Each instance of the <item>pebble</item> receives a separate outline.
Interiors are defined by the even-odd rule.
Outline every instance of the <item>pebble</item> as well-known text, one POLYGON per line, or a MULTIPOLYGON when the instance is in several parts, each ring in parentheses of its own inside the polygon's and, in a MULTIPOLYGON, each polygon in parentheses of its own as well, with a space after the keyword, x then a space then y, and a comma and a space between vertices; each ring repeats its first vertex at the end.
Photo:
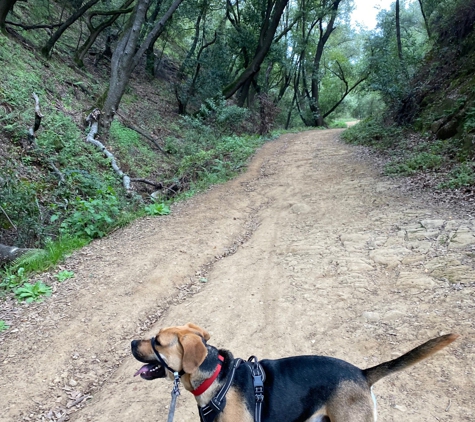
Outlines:
POLYGON ((362 318, 367 320, 368 321, 379 321, 381 318, 380 314, 377 312, 371 312, 367 311, 369 312, 364 312, 361 316, 362 318))

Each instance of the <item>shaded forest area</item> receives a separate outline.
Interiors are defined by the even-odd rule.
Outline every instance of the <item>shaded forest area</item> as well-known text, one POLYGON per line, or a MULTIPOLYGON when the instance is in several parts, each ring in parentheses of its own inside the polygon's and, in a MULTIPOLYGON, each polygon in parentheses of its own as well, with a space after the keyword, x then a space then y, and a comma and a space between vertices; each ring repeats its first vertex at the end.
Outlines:
POLYGON ((355 0, 197 0, 94 0, 30 1, 5 0, 0 3, 0 222, 1 263, 17 259, 0 285, 7 290, 22 284, 19 269, 42 269, 55 263, 72 250, 140 216, 168 214, 170 202, 228 179, 243 169, 254 150, 281 131, 342 125, 345 118, 363 121, 345 133, 346 141, 374 146, 388 155, 387 174, 422 175, 422 183, 435 189, 455 189, 471 195, 475 181, 474 154, 475 113, 474 46, 475 1, 396 0, 388 10, 380 10, 376 29, 357 28, 350 19, 355 0))

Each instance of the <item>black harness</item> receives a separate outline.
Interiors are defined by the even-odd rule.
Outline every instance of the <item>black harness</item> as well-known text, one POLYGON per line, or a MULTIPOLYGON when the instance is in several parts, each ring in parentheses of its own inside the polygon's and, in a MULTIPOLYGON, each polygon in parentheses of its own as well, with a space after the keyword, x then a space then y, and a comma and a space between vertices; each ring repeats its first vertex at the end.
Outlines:
MULTIPOLYGON (((198 406, 199 413, 201 422, 213 422, 220 413, 224 410, 226 403, 226 395, 229 390, 234 379, 237 368, 243 363, 249 369, 252 377, 254 389, 255 401, 254 422, 261 422, 261 416, 262 406, 264 399, 264 390, 265 372, 255 356, 251 356, 248 361, 244 361, 240 358, 234 359, 232 369, 224 385, 215 397, 211 400, 209 404, 203 407, 198 406)), ((168 422, 173 422, 177 396, 180 395, 179 388, 180 377, 185 374, 185 370, 176 371, 169 366, 160 355, 156 349, 156 338, 152 336, 151 341, 152 349, 156 358, 164 368, 173 373, 174 377, 174 387, 171 394, 172 398, 168 418, 168 422)))
POLYGON ((255 397, 255 401, 254 422, 261 422, 261 418, 262 404, 264 400, 264 390, 265 372, 255 356, 251 356, 248 361, 244 361, 240 358, 234 359, 231 371, 227 378, 226 382, 215 397, 211 400, 209 404, 203 407, 198 406, 201 422, 213 422, 216 418, 224 409, 226 405, 226 395, 233 381, 237 369, 242 363, 249 369, 252 377, 255 397))
POLYGON ((152 350, 153 350, 155 356, 162 366, 174 374, 178 374, 179 378, 180 377, 186 373, 183 369, 180 371, 176 371, 168 366, 168 365, 163 359, 157 351, 156 348, 156 338, 152 337, 150 341, 151 341, 152 350))

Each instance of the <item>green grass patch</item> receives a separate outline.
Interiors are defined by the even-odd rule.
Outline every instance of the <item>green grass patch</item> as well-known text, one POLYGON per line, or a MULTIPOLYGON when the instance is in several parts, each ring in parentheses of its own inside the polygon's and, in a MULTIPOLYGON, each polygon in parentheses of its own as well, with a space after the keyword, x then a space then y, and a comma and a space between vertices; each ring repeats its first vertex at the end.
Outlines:
POLYGON ((389 175, 410 175, 414 174, 419 171, 439 169, 442 164, 444 160, 442 156, 426 152, 421 152, 410 157, 402 161, 398 160, 390 163, 386 165, 385 169, 385 173, 389 175))
POLYGON ((47 239, 44 249, 28 252, 14 261, 4 272, 5 275, 12 274, 20 278, 27 279, 28 274, 36 273, 45 271, 55 266, 62 261, 74 251, 86 245, 90 241, 83 238, 64 236, 55 240, 47 239))
POLYGON ((127 163, 127 166, 133 169, 135 177, 143 178, 147 177, 157 168, 157 164, 162 158, 143 139, 138 133, 124 126, 119 121, 113 121, 110 131, 110 138, 109 142, 111 147, 117 155, 117 159, 122 163, 127 163))

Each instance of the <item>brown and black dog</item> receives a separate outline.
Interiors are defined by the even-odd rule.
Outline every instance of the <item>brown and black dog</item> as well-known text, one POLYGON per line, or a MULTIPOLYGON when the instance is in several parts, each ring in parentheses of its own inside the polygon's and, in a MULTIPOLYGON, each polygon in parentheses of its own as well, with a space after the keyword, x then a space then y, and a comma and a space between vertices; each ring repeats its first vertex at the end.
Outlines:
MULTIPOLYGON (((262 422, 376 422, 376 405, 371 389, 372 385, 385 376, 404 369, 428 357, 454 341, 459 335, 449 334, 428 341, 398 358, 364 370, 358 368, 342 360, 323 356, 297 356, 274 360, 259 361, 266 374, 264 386, 264 401, 262 405, 262 422)), ((136 374, 147 380, 166 377, 174 378, 172 371, 179 371, 184 388, 194 394, 199 408, 206 408, 223 387, 233 371, 234 377, 226 394, 226 406, 217 415, 215 422, 254 422, 255 392, 248 365, 244 365, 234 368, 236 361, 229 351, 218 349, 206 343, 211 338, 205 330, 189 322, 185 325, 161 329, 152 340, 134 340, 131 345, 133 354, 136 359, 146 364, 136 374)))

